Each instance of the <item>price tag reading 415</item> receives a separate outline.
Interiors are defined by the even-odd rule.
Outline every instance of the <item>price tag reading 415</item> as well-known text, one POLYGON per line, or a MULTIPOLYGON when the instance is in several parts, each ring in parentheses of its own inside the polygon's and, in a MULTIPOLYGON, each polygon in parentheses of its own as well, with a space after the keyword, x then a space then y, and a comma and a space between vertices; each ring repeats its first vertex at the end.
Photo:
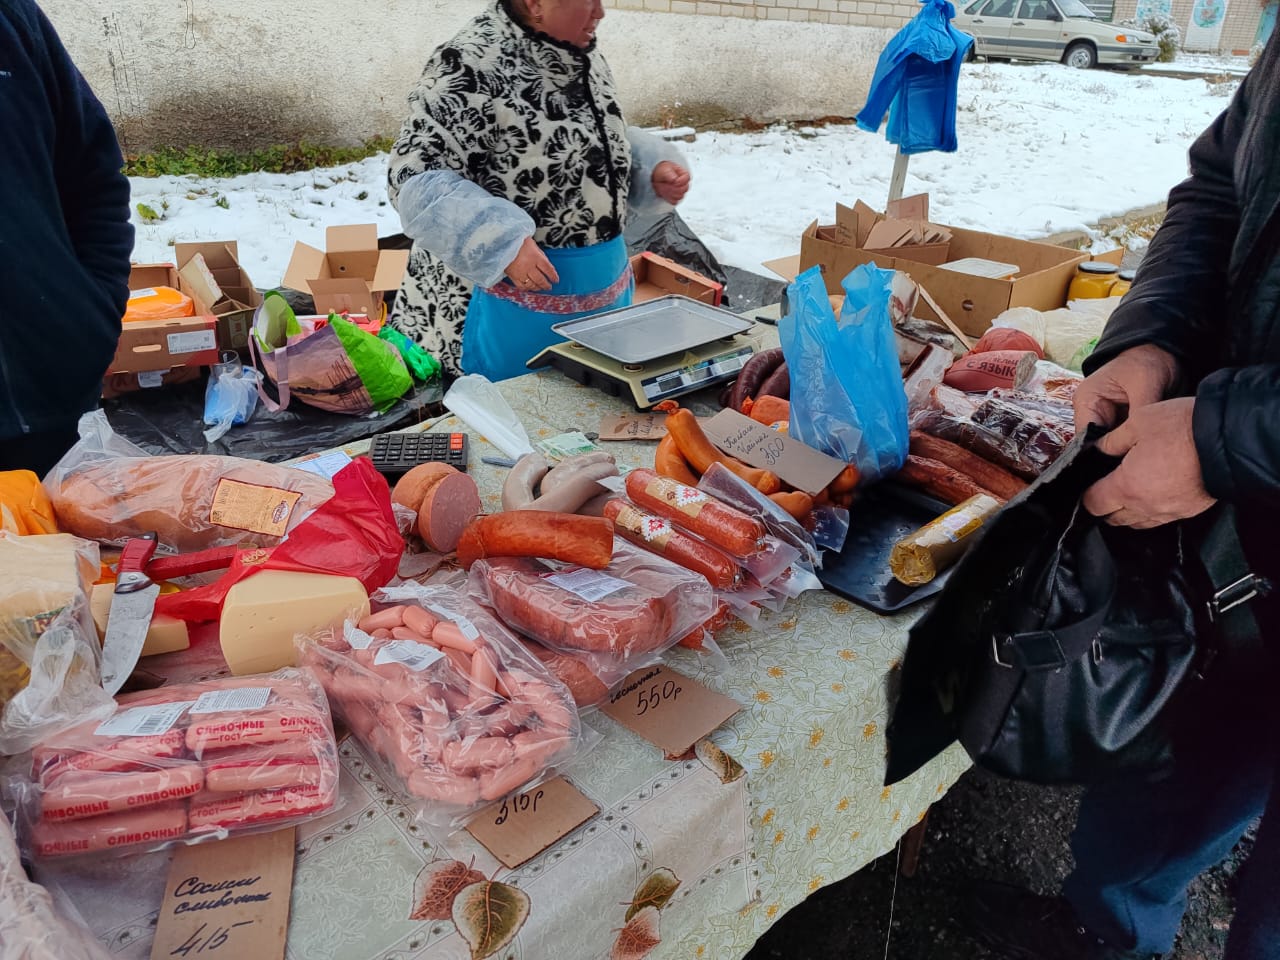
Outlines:
POLYGON ((706 687, 702 684, 664 666, 656 666, 635 671, 614 690, 600 710, 618 723, 659 747, 671 758, 686 754, 694 743, 708 735, 741 709, 735 701, 706 687))
POLYGON ((635 716, 643 716, 652 710, 657 710, 665 703, 676 702, 683 688, 673 679, 668 679, 660 683, 656 682, 650 685, 647 690, 642 688, 637 695, 635 716))

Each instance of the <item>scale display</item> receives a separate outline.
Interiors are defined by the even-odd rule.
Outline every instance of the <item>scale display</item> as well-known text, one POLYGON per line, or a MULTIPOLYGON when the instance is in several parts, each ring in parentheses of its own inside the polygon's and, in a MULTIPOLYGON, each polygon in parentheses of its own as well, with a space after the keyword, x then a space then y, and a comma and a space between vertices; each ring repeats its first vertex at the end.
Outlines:
POLYGON ((743 347, 729 353, 664 372, 639 382, 647 405, 651 405, 736 376, 755 351, 750 347, 743 347))

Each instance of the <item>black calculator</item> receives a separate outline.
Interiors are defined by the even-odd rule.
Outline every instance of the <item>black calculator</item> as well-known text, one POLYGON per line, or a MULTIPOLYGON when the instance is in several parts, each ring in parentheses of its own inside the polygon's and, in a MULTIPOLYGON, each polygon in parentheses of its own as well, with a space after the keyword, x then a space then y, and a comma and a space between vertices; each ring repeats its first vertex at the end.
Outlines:
POLYGON ((467 435, 462 433, 390 433, 377 436, 373 439, 369 456, 378 471, 388 477, 399 477, 420 464, 432 462, 443 462, 462 471, 467 470, 469 444, 467 435))

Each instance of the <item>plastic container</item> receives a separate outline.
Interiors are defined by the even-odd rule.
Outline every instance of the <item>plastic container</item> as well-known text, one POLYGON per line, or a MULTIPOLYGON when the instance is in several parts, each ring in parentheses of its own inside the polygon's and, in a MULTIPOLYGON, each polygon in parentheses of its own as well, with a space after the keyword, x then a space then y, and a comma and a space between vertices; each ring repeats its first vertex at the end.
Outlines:
POLYGON ((1117 280, 1118 266, 1102 261, 1084 261, 1077 266, 1075 275, 1071 281, 1068 292, 1068 301, 1083 299, 1100 299, 1109 296, 1111 288, 1117 280))
POLYGON ((1136 272, 1135 270, 1130 269, 1119 271, 1115 282, 1112 286, 1108 295, 1111 297, 1120 297, 1127 293, 1130 288, 1136 272))
POLYGON ((131 292, 122 322, 147 321, 190 317, 195 315, 194 301, 174 288, 161 286, 131 292))

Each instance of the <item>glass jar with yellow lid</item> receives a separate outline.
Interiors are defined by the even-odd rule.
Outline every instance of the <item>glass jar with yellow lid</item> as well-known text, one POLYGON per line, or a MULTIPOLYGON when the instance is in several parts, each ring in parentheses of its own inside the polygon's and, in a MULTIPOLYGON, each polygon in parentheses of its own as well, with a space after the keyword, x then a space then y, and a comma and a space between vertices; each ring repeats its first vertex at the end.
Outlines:
POLYGON ((1135 276, 1136 271, 1132 269, 1127 269, 1118 271, 1117 278, 1108 295, 1111 297, 1121 297, 1128 292, 1135 276))
POLYGON ((1084 261, 1077 266, 1075 275, 1069 285, 1068 300, 1107 298, 1112 288, 1117 279, 1118 266, 1104 261, 1084 261))

